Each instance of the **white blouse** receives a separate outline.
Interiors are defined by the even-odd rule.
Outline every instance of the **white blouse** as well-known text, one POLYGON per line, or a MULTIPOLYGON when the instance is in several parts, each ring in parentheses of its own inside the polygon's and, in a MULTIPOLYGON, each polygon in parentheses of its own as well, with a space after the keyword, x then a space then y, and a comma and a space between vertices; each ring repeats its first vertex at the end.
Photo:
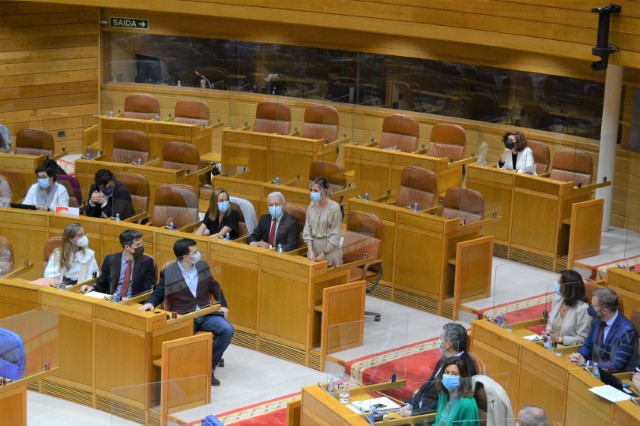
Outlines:
POLYGON ((98 276, 99 272, 99 268, 96 260, 94 251, 88 248, 75 252, 70 270, 60 269, 59 261, 61 250, 58 248, 53 251, 49 259, 44 275, 45 278, 53 278, 62 282, 63 276, 80 283, 92 278, 94 271, 98 276))

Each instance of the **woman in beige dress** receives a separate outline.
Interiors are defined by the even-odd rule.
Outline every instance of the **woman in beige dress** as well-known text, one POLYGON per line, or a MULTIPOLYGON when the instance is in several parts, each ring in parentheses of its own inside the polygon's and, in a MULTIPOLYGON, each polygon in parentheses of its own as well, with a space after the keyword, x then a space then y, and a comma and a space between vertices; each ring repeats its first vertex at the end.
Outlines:
POLYGON ((306 220, 303 235, 304 240, 307 244, 308 249, 307 254, 308 259, 313 260, 317 262, 326 261, 331 265, 337 265, 342 263, 341 238, 341 231, 342 215, 339 204, 329 198, 329 185, 327 179, 323 177, 318 177, 311 182, 309 186, 311 202, 307 210, 306 220))
POLYGON ((554 285, 554 289, 556 293, 553 300, 547 326, 547 333, 553 342, 559 343, 563 345, 578 345, 583 343, 589 333, 591 324, 591 318, 588 313, 588 305, 586 296, 584 283, 580 274, 572 270, 563 270, 558 280, 554 285))

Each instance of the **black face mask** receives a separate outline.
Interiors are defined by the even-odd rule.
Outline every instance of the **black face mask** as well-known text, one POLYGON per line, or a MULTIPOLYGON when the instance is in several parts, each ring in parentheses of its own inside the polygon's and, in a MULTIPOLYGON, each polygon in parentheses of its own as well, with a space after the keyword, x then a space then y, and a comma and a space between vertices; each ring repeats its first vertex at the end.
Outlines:
POLYGON ((142 256, 144 253, 144 248, 145 247, 141 246, 134 249, 135 250, 134 255, 133 253, 134 258, 138 258, 142 256))
POLYGON ((509 149, 513 149, 515 146, 515 142, 514 142, 509 139, 508 138, 505 142, 505 147, 509 149))
POLYGON ((597 312, 593 306, 591 305, 589 305, 587 311, 589 316, 593 317, 597 317, 597 312))

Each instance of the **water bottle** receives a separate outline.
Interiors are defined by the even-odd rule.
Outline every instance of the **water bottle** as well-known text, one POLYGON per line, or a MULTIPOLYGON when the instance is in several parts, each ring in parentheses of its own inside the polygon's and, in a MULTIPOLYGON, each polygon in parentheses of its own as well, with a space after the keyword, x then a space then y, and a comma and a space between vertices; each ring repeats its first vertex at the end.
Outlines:
POLYGON ((419 212, 420 208, 419 210, 419 204, 416 202, 415 201, 413 208, 413 209, 415 212, 419 212))
POLYGON ((275 95, 276 95, 276 89, 275 84, 273 87, 272 94, 275 95))
POLYGON ((116 222, 120 222, 121 221, 119 213, 116 213, 115 220, 116 222))
POLYGON ((171 230, 175 230, 175 227, 173 222, 170 222, 169 225, 169 229, 171 230))
POLYGON ((182 81, 178 80, 177 85, 177 87, 182 87, 181 82, 182 81))
POLYGON ((278 185, 280 184, 280 180, 279 177, 276 177, 274 182, 277 186, 278 185))
POLYGON ((282 244, 278 244, 277 247, 277 252, 279 253, 283 253, 283 249, 282 244))
POLYGON ((3 272, 1 268, 0 269, 0 278, 4 277, 3 276, 3 272))
POLYGON ((592 371, 593 376, 599 380, 600 380, 600 374, 598 364, 599 363, 595 362, 593 364, 593 373, 592 371))
POLYGON ((364 200, 369 200, 369 194, 367 193, 365 193, 364 198, 364 200))
POLYGON ((547 335, 545 336, 544 337, 544 345, 545 349, 551 349, 550 341, 550 337, 547 335))
POLYGON ((336 390, 335 385, 334 378, 330 378, 328 384, 327 389, 328 393, 333 397, 336 397, 336 390))
POLYGON ((339 384, 338 389, 338 397, 340 402, 344 404, 349 404, 350 400, 350 394, 349 389, 348 389, 343 385, 345 384, 339 384))
POLYGON ((502 326, 504 322, 504 318, 502 313, 499 313, 498 316, 497 321, 497 325, 502 326))
POLYGON ((224 239, 227 240, 231 240, 230 235, 230 233, 226 233, 226 235, 224 239))

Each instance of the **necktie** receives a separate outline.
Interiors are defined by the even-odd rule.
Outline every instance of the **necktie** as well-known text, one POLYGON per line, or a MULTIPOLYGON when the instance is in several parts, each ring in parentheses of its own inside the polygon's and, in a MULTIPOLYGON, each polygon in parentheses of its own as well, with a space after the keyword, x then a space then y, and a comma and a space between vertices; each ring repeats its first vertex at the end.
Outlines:
POLYGON ((275 217, 272 221, 272 224, 270 230, 269 239, 269 243, 272 247, 274 245, 276 234, 275 236, 276 232, 277 219, 275 217))
POLYGON ((597 345, 597 351, 596 355, 598 360, 602 359, 604 354, 604 334, 607 323, 605 322, 601 322, 600 324, 600 328, 598 336, 597 345))
POLYGON ((127 296, 130 284, 131 272, 131 260, 127 260, 122 285, 120 291, 120 299, 121 299, 127 296))

